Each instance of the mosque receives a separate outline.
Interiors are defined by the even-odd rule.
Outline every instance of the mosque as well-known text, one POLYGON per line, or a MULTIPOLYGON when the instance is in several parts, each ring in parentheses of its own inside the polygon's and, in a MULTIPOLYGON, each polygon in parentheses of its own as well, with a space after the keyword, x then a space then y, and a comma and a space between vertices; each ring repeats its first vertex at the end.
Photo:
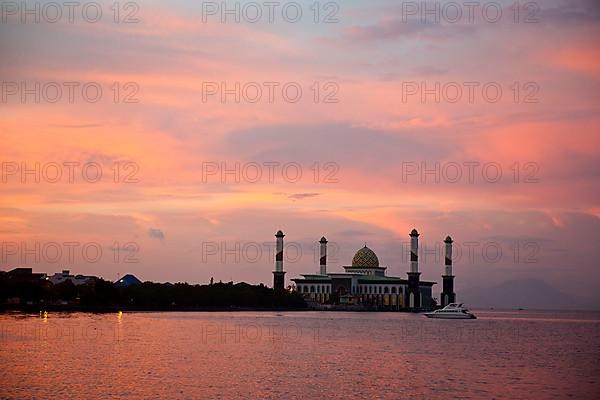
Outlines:
MULTIPOLYGON (((410 234, 410 249, 411 253, 410 268, 406 279, 386 275, 386 266, 381 266, 375 252, 366 246, 358 250, 354 256, 351 265, 343 267, 346 272, 327 272, 327 240, 323 236, 320 241, 320 270, 318 274, 301 274, 301 278, 292 279, 298 292, 302 294, 309 303, 341 305, 345 305, 368 309, 395 311, 413 311, 430 310, 437 306, 432 296, 434 282, 420 280, 418 260, 418 241, 419 233, 414 228, 410 234)), ((445 266, 442 277, 443 287, 440 297, 442 307, 456 300, 452 271, 452 239, 448 236, 445 240, 445 266)), ((284 290, 283 251, 283 231, 278 231, 276 235, 276 269, 274 273, 274 289, 284 290)))

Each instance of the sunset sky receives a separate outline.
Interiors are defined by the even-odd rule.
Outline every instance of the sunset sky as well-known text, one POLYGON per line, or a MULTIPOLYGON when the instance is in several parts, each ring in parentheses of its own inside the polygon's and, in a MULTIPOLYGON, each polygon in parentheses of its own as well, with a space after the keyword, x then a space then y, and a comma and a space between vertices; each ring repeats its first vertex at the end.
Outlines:
MULTIPOLYGON (((409 267, 404 246, 411 228, 419 229, 422 246, 432 249, 450 234, 459 245, 476 242, 474 260, 465 255, 455 261, 457 293, 468 287, 489 286, 516 279, 541 280, 569 294, 593 299, 599 306, 600 260, 600 4, 593 0, 542 0, 538 10, 521 8, 518 16, 509 8, 514 1, 502 1, 503 17, 495 23, 477 7, 472 23, 466 14, 457 22, 404 14, 402 3, 393 0, 321 2, 317 23, 310 1, 299 1, 303 13, 299 23, 288 22, 276 7, 272 24, 265 15, 255 23, 203 13, 202 1, 138 1, 139 9, 122 7, 116 24, 110 1, 100 1, 104 15, 96 24, 86 21, 77 8, 72 23, 65 14, 57 23, 3 13, 0 28, 2 99, 0 107, 0 191, 0 241, 4 244, 0 270, 23 266, 50 273, 64 269, 111 279, 129 272, 143 280, 206 283, 211 279, 272 283, 272 243, 278 229, 303 250, 301 258, 288 253, 285 264, 288 279, 318 270, 315 244, 324 234, 336 249, 328 268, 339 272, 365 243, 375 251, 390 275, 404 276, 409 267), (77 249, 72 263, 65 252, 57 262, 21 253, 38 243, 43 247, 49 243, 99 243, 104 252, 99 262, 88 262, 77 249), (58 182, 20 173, 23 165, 34 170, 35 164, 64 166, 58 182), (251 253, 239 257, 205 253, 212 243, 234 250, 237 242, 251 253), (248 89, 236 103, 235 96, 207 93, 222 84, 233 90, 237 81, 248 89), (100 164, 103 176, 95 184, 82 178, 80 165, 100 164), (103 90, 98 102, 85 101, 81 88, 92 82, 103 90), (285 100, 282 87, 290 83, 302 89, 302 98, 294 103, 285 100), (482 257, 482 248, 491 243, 503 250, 498 263, 482 257), (48 89, 39 99, 21 92, 22 84, 34 91, 36 83, 48 89), (233 173, 221 178, 222 165, 232 170, 237 162, 245 172, 237 182, 233 173), (422 86, 433 90, 439 82, 441 96, 406 93, 422 86), (433 170, 437 163, 447 175, 421 177, 422 167, 433 170), (294 168, 283 174, 285 164, 299 166, 303 177, 293 183, 294 168), (131 247, 135 242, 137 263, 123 262, 131 247), (485 99, 499 86, 503 93, 496 103, 485 99), (71 183, 64 163, 78 163, 71 183), (77 83, 71 103, 64 81, 77 83), (263 253, 255 263, 255 252, 248 243, 260 244, 263 253), (269 101, 267 82, 275 82, 273 102, 269 101), (55 84, 62 87, 62 97, 53 103, 55 84), (462 97, 453 103, 456 85, 463 88, 462 97), (256 85, 262 88, 262 98, 253 103, 256 85), (472 102, 465 83, 475 83, 472 102), (263 176, 253 183, 257 164, 263 176), (457 164, 463 177, 453 182, 457 164), (139 22, 123 23, 128 15, 139 22), (483 165, 493 166, 483 177, 483 165), (493 182, 497 168, 503 176, 493 182), (115 164, 121 172, 115 183, 115 164), (19 244, 16 255, 9 243, 19 244), (475 167, 470 180, 468 164, 475 167), (274 165, 272 182, 268 165, 274 165)), ((443 260, 422 255, 422 279, 440 281, 443 260)))

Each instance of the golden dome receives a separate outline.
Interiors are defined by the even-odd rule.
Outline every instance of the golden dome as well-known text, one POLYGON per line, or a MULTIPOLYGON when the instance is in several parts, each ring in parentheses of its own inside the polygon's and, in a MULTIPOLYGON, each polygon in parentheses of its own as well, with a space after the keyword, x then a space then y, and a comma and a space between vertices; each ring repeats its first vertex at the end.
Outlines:
POLYGON ((379 262, 378 258, 374 252, 366 246, 356 252, 352 260, 352 267, 366 267, 368 268, 379 267, 379 262))

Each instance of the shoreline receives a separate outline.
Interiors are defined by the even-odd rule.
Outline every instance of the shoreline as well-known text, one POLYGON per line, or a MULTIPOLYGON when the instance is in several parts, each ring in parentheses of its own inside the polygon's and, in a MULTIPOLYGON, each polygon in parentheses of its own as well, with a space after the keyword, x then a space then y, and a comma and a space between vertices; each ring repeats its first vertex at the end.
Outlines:
POLYGON ((96 314, 126 312, 204 312, 208 313, 219 312, 318 312, 350 312, 373 313, 399 313, 420 314, 428 310, 381 310, 337 307, 335 308, 316 308, 312 307, 298 308, 274 307, 194 307, 181 308, 162 307, 100 306, 50 305, 44 306, 39 305, 0 305, 0 313, 20 312, 28 314, 37 314, 44 311, 51 312, 74 313, 92 313, 96 314))
MULTIPOLYGON (((321 308, 307 307, 303 308, 281 307, 243 307, 239 306, 223 307, 183 307, 179 308, 167 307, 143 307, 121 306, 88 306, 66 305, 37 305, 0 305, 0 314, 19 312, 27 314, 37 314, 44 311, 66 313, 84 313, 99 314, 125 312, 142 312, 146 313, 157 312, 203 312, 207 313, 222 312, 337 312, 385 313, 398 313, 421 314, 429 310, 381 310, 337 307, 329 308, 321 308)), ((600 310, 586 309, 520 309, 474 308, 473 310, 479 312, 496 312, 500 313, 505 312, 515 313, 522 312, 600 312, 600 310)))
POLYGON ((265 311, 308 311, 304 308, 260 307, 198 307, 180 308, 158 307, 104 306, 76 306, 70 305, 66 306, 60 305, 36 305, 6 306, 4 305, 0 307, 0 313, 13 312, 36 313, 44 311, 53 312, 76 313, 97 313, 136 312, 242 312, 265 311))

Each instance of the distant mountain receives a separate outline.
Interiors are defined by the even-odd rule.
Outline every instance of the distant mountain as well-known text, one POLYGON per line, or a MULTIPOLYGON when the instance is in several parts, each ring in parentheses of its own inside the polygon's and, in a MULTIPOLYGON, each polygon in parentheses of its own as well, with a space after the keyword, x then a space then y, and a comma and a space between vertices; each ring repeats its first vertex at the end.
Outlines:
POLYGON ((457 301, 465 304, 472 308, 484 308, 513 309, 521 308, 528 309, 551 309, 555 310, 566 309, 600 309, 600 304, 590 299, 569 295, 541 280, 528 280, 514 280, 508 281, 493 287, 480 287, 463 289, 457 293, 457 301))

